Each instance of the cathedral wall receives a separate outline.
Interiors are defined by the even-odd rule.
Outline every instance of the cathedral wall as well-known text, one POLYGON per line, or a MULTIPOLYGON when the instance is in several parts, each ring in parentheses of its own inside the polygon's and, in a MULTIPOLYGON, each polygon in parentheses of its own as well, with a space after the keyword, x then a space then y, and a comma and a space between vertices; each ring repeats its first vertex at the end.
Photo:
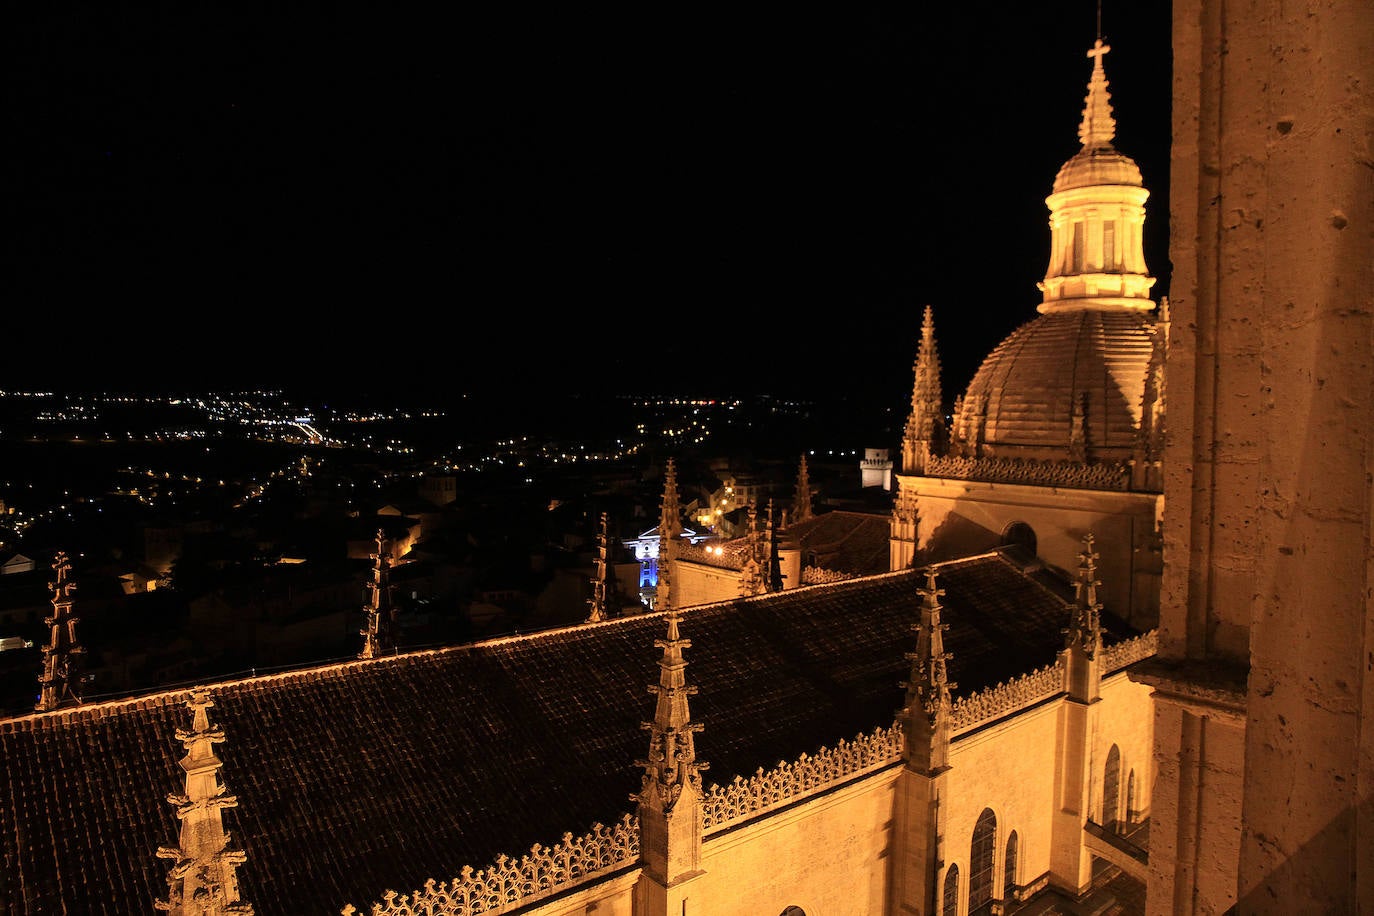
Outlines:
POLYGON ((591 912, 599 916, 635 916, 633 895, 635 884, 642 870, 634 867, 627 872, 608 879, 594 882, 538 907, 520 911, 527 916, 585 916, 591 912))
POLYGON ((750 913, 774 916, 790 906, 798 906, 809 916, 868 916, 885 912, 895 781, 901 769, 893 767, 845 787, 745 825, 708 836, 702 847, 702 876, 688 893, 688 914, 750 913))
POLYGON ((928 551, 930 559, 936 561, 990 550, 1003 544, 1004 533, 1013 522, 1025 522, 1035 531, 1038 557, 1073 577, 1085 535, 1092 532, 1099 557, 1097 568, 1101 584, 1097 594, 1104 607, 1143 630, 1154 626, 1158 617, 1153 588, 1142 587, 1141 578, 1159 570, 1154 548, 1156 507, 1160 497, 1150 494, 1104 492, 916 477, 904 480, 916 487, 919 509, 919 548, 928 551))
POLYGON ((986 808, 996 816, 994 889, 1003 889, 1007 841, 1012 831, 1017 832, 1017 885, 1029 884, 1050 872, 1052 831, 1059 742, 1059 703, 1048 703, 988 728, 955 739, 950 748, 950 770, 946 775, 947 794, 942 807, 943 842, 940 851, 944 864, 956 863, 962 876, 960 892, 967 901, 971 844, 976 823, 986 808))
POLYGON ((672 571, 673 605, 680 608, 735 599, 740 596, 740 574, 738 570, 715 567, 696 563, 675 562, 672 571))
POLYGON ((1130 812, 1136 812, 1128 818, 1134 823, 1140 819, 1139 814, 1148 813, 1155 770, 1153 755, 1154 714, 1150 687, 1130 681, 1123 671, 1102 680, 1100 691, 1101 700, 1091 754, 1092 767, 1091 815, 1098 824, 1107 824, 1111 819, 1103 808, 1104 788, 1107 781, 1106 766, 1113 746, 1118 752, 1116 818, 1126 820, 1130 812))

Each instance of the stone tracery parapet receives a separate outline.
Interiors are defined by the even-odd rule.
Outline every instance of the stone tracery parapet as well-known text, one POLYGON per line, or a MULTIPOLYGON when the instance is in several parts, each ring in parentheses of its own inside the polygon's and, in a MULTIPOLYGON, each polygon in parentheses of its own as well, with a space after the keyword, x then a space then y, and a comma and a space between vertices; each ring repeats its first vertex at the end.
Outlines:
POLYGON ((705 792, 702 802, 703 826, 708 830, 721 828, 770 810, 870 770, 875 770, 901 759, 903 742, 900 724, 857 736, 851 741, 841 740, 833 749, 823 747, 813 755, 802 754, 795 762, 783 761, 767 772, 761 768, 748 779, 738 776, 726 786, 712 785, 705 792))
POLYGON ((639 855, 639 826, 636 817, 626 814, 612 827, 596 824, 588 834, 578 837, 566 832, 561 842, 547 848, 537 844, 518 861, 501 855, 491 867, 475 870, 465 865, 457 877, 447 882, 427 880, 424 887, 405 895, 388 889, 382 901, 361 912, 350 904, 341 909, 343 916, 449 916, 498 916, 637 860, 639 855))
POLYGON ((1002 457, 977 458, 949 455, 933 457, 926 462, 925 476, 932 477, 1061 487, 1075 489, 1128 490, 1130 481, 1128 465, 1110 462, 1082 463, 1067 461, 1041 461, 1002 457))
POLYGON ((1102 650, 1102 671, 1104 675, 1124 668, 1136 662, 1156 654, 1158 639, 1158 631, 1153 629, 1134 638, 1117 643, 1102 650))
POLYGON ((1062 692, 1064 684, 1064 668, 1061 662, 1057 661, 1048 666, 955 700, 952 710, 953 727, 957 730, 966 730, 980 724, 1005 716, 1062 692))
POLYGON ((809 585, 842 581, 854 578, 854 574, 812 566, 805 566, 802 572, 802 584, 809 585))

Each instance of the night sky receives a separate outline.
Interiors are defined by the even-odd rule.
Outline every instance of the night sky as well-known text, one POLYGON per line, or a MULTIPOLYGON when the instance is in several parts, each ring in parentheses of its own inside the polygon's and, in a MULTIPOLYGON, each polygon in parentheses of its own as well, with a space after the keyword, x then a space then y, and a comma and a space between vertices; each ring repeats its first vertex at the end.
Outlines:
MULTIPOLYGON (((10 225, 0 387, 128 389, 294 386, 315 391, 444 392, 478 388, 805 394, 908 391, 923 306, 934 305, 947 389, 963 386, 985 352, 1034 314, 1049 251, 1045 199, 1058 166, 1073 154, 1096 28, 1096 0, 964 5, 957 10, 808 11, 516 5, 436 16, 434 4, 21 4, 7 11, 3 206, 10 225)), ((1146 258, 1166 293, 1170 58, 1168 1, 1103 0, 1102 23, 1119 149, 1137 159, 1149 189, 1146 258)))

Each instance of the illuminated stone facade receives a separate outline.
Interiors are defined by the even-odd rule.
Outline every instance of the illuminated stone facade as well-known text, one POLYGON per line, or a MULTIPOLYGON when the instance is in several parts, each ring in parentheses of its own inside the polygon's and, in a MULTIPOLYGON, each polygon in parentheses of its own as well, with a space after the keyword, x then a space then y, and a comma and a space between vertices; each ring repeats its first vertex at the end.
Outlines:
POLYGON ((1165 558, 1158 658, 1138 677, 1155 688, 1156 785, 1147 904, 1152 914, 1369 912, 1374 906, 1374 572, 1371 566, 1374 316, 1374 7, 1367 3, 1319 2, 1297 10, 1266 2, 1231 5, 1175 0, 1173 20, 1174 90, 1170 242, 1175 329, 1170 351, 1170 434, 1165 454, 1165 558))
POLYGON ((1157 620, 1161 553, 1158 529, 1163 507, 1161 470, 1164 424, 1164 371, 1169 320, 1148 296, 1154 281, 1144 265, 1142 233, 1147 195, 1137 164, 1113 147, 1115 129, 1102 57, 1111 49, 1099 40, 1088 54, 1093 62, 1079 133, 1082 149, 1061 167, 1046 202, 1050 212, 1050 265, 1042 282, 1040 316, 1021 326, 988 355, 946 418, 932 308, 925 311, 892 518, 892 569, 1018 543, 1060 570, 1071 571, 1083 536, 1095 534, 1103 560, 1105 606, 1145 629, 1157 620))

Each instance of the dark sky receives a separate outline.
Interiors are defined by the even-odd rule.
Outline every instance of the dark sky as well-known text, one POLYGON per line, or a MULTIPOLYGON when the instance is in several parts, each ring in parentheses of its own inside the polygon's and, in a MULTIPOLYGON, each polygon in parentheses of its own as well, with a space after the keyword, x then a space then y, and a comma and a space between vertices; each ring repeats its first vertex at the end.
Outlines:
MULTIPOLYGON (((907 388, 924 304, 934 305, 948 388, 962 386, 982 355, 1034 312, 1048 255, 1046 196, 1058 166, 1073 153, 1096 29, 1096 0, 960 5, 960 9, 761 11, 501 4, 485 12, 434 14, 474 4, 42 3, 12 7, 5 31, 4 210, 10 223, 0 388, 93 387, 106 390, 308 384, 314 390, 444 391, 475 387, 807 393, 907 388)), ((1104 0, 1102 15, 1119 148, 1139 162, 1149 187, 1146 258, 1167 293, 1169 2, 1104 0)))

